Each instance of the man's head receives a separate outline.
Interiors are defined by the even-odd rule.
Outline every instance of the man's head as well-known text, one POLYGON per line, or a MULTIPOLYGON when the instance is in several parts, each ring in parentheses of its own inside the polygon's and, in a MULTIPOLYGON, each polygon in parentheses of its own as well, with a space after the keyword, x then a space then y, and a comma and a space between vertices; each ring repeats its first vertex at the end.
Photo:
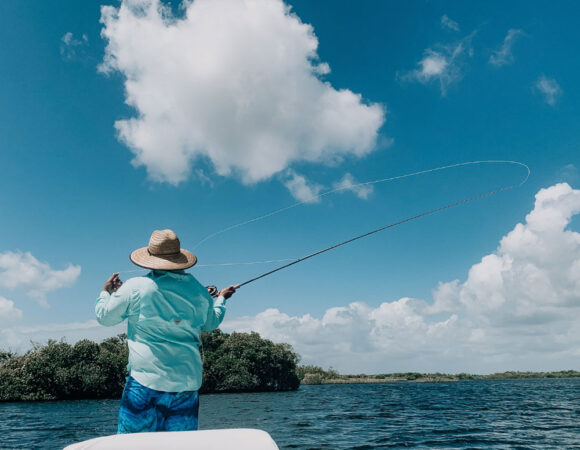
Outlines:
POLYGON ((196 256, 187 250, 181 248, 179 238, 172 230, 166 229, 164 230, 155 230, 152 234, 148 246, 136 250, 131 253, 130 258, 133 263, 141 267, 156 270, 177 270, 189 268, 196 264, 197 260, 196 256))

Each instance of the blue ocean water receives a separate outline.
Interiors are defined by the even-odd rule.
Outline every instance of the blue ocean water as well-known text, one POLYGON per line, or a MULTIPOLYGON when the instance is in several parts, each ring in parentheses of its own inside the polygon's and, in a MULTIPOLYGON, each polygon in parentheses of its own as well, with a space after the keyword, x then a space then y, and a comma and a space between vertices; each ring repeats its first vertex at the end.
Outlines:
MULTIPOLYGON (((523 449, 580 448, 580 379, 529 379, 525 380, 488 380, 447 383, 404 383, 304 386, 297 391, 283 393, 227 394, 201 396, 200 429, 243 427, 264 429, 269 432, 281 448, 314 449, 439 448, 519 448, 523 449)), ((61 448, 73 442, 115 433, 118 400, 31 403, 0 403, 0 448, 61 448)))

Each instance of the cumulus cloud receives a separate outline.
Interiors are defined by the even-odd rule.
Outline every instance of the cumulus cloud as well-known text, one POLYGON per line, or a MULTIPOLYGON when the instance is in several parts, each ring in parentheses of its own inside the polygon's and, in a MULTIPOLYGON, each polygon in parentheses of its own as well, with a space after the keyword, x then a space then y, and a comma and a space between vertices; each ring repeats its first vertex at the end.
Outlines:
POLYGON ((510 29, 505 37, 502 45, 491 55, 490 54, 489 63, 497 67, 499 67, 510 64, 514 63, 514 58, 512 52, 512 48, 518 37, 523 35, 525 33, 520 29, 510 29))
POLYGON ((119 137, 134 153, 133 165, 145 167, 152 180, 177 184, 187 179, 198 160, 209 160, 219 175, 240 177, 244 183, 258 182, 284 171, 294 162, 335 163, 346 156, 362 157, 374 149, 379 130, 385 120, 385 110, 380 104, 364 102, 361 95, 346 89, 336 90, 322 77, 330 71, 330 65, 320 61, 317 53, 318 41, 311 26, 304 23, 280 0, 199 0, 183 3, 182 16, 176 17, 158 0, 123 0, 118 8, 106 5, 101 9, 102 36, 108 42, 100 70, 105 73, 120 72, 125 78, 126 103, 135 109, 136 117, 116 122, 119 137))
POLYGON ((294 198, 301 202, 310 203, 315 203, 320 201, 319 195, 323 186, 315 183, 310 183, 304 176, 300 175, 290 169, 288 172, 288 178, 284 183, 284 184, 290 192, 294 198))
POLYGON ((75 38, 73 32, 66 32, 61 39, 60 49, 60 53, 64 60, 69 60, 73 59, 78 56, 78 52, 88 45, 88 38, 86 34, 83 34, 79 39, 75 38))
POLYGON ((580 318, 580 233, 568 229, 572 218, 580 212, 580 191, 563 182, 538 192, 533 210, 501 240, 496 250, 471 267, 465 281, 442 282, 434 289, 432 301, 407 298, 382 303, 375 308, 356 301, 345 307, 329 308, 320 320, 310 315, 290 316, 276 309, 270 309, 253 317, 244 317, 228 321, 223 326, 228 330, 248 331, 253 329, 274 340, 291 343, 302 356, 304 363, 332 366, 344 372, 435 371, 466 371, 483 373, 507 370, 556 370, 572 368, 580 357, 580 330, 577 325, 580 318))
POLYGON ((558 101, 562 94, 562 90, 556 80, 552 78, 548 78, 543 75, 537 79, 535 86, 536 90, 540 92, 544 98, 546 103, 553 107, 558 101))
POLYGON ((14 306, 14 302, 5 298, 0 295, 0 324, 4 325, 7 324, 12 324, 19 321, 22 316, 22 311, 14 306))
POLYGON ((455 21, 451 19, 446 15, 441 16, 441 26, 442 28, 451 30, 456 32, 460 31, 459 24, 455 21))
MULTIPOLYGON (((567 229, 572 217, 580 212, 580 190, 574 190, 565 182, 546 189, 540 190, 537 195, 534 210, 527 215, 525 223, 520 223, 502 239, 496 252, 485 257, 470 269, 466 282, 462 284, 455 283, 443 295, 436 291, 434 308, 440 305, 438 296, 447 297, 444 301, 449 311, 464 308, 477 311, 484 316, 492 314, 494 323, 523 323, 543 321, 551 322, 554 318, 565 319, 569 313, 568 306, 577 309, 580 305, 580 234, 567 229), (495 313, 501 309, 501 316, 495 313)), ((445 284, 438 289, 446 289, 445 284)))
POLYGON ((345 307, 336 307, 328 309, 320 320, 308 314, 301 316, 290 316, 276 309, 269 309, 253 317, 244 317, 225 321, 221 328, 227 331, 255 331, 275 341, 291 343, 302 358, 302 363, 334 367, 341 371, 349 373, 398 371, 411 370, 428 370, 439 371, 446 361, 440 351, 446 344, 450 344, 457 335, 456 323, 457 317, 452 315, 441 321, 430 321, 420 312, 424 302, 407 297, 394 302, 382 303, 379 307, 373 308, 364 303, 354 302, 345 307))
POLYGON ((126 324, 121 324, 111 327, 105 327, 101 325, 95 320, 87 320, 89 321, 57 324, 49 324, 42 326, 16 326, 16 325, 0 328, 0 349, 8 349, 15 352, 24 352, 31 348, 32 342, 44 344, 50 339, 59 341, 64 338, 68 343, 73 344, 82 339, 87 339, 98 342, 110 337, 126 332, 126 324))
POLYGON ((7 251, 0 254, 0 287, 23 290, 31 297, 35 299, 43 306, 48 306, 46 300, 46 293, 71 285, 77 280, 82 267, 70 264, 64 270, 53 270, 49 264, 41 262, 28 252, 13 251, 7 251))
POLYGON ((433 48, 429 48, 424 51, 423 57, 417 64, 418 68, 400 76, 400 80, 418 82, 424 84, 428 84, 432 82, 438 82, 441 91, 441 95, 445 96, 450 85, 458 82, 463 78, 465 61, 465 56, 473 56, 473 50, 471 44, 475 32, 473 32, 456 43, 447 45, 438 45, 433 48))
POLYGON ((367 199, 374 190, 373 186, 369 184, 364 184, 358 183, 350 173, 346 173, 342 179, 338 182, 334 183, 333 188, 340 192, 344 192, 349 191, 354 193, 358 197, 362 199, 367 199))

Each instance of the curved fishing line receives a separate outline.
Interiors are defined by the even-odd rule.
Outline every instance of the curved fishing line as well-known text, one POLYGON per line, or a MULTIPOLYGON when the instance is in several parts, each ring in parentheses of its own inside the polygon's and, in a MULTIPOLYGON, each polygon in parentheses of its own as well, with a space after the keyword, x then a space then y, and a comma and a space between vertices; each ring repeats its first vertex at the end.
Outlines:
POLYGON ((271 211, 262 215, 227 227, 223 229, 208 235, 194 245, 192 249, 194 250, 205 242, 224 233, 235 229, 267 218, 278 214, 321 198, 334 193, 347 190, 352 190, 358 187, 367 186, 406 178, 468 165, 489 164, 510 164, 522 166, 527 169, 527 174, 524 180, 520 185, 526 182, 530 174, 530 168, 525 164, 517 161, 505 160, 482 160, 478 161, 471 161, 453 164, 439 167, 381 179, 359 183, 351 186, 345 186, 336 188, 317 195, 313 195, 309 200, 301 201, 285 207, 271 211))
MULTIPOLYGON (((514 161, 502 161, 500 162, 516 164, 525 167, 527 171, 526 175, 520 183, 504 187, 455 202, 409 217, 365 233, 302 257, 295 260, 289 263, 272 270, 255 277, 242 283, 238 283, 239 287, 242 287, 253 282, 296 264, 321 254, 358 240, 405 223, 454 207, 497 194, 523 185, 528 179, 530 175, 530 169, 526 164, 514 161)), ((489 162, 492 161, 480 161, 482 162, 463 163, 456 165, 446 167, 456 167, 460 165, 465 165, 474 163, 489 162)), ((432 169, 427 171, 422 171, 424 173, 438 169, 432 169)))
MULTIPOLYGON (((356 184, 351 186, 337 188, 312 197, 311 199, 320 198, 339 191, 348 190, 361 186, 367 186, 401 179, 419 175, 468 165, 487 164, 509 164, 518 165, 526 169, 526 174, 522 181, 517 185, 513 185, 456 202, 403 220, 362 235, 318 252, 297 259, 290 258, 245 262, 236 262, 201 264, 196 265, 197 268, 208 267, 217 267, 266 264, 291 261, 290 263, 266 273, 240 285, 247 284, 265 276, 278 271, 302 261, 340 246, 378 232, 427 215, 484 197, 493 195, 503 191, 522 186, 528 179, 530 175, 530 168, 525 164, 517 161, 505 160, 482 160, 480 161, 472 161, 443 166, 397 176, 380 179, 356 184)), ((195 249, 204 242, 212 238, 231 230, 275 215, 309 202, 303 201, 270 212, 246 221, 233 225, 211 234, 205 237, 193 247, 195 249)), ((120 271, 119 273, 134 273, 142 271, 143 269, 120 271)))

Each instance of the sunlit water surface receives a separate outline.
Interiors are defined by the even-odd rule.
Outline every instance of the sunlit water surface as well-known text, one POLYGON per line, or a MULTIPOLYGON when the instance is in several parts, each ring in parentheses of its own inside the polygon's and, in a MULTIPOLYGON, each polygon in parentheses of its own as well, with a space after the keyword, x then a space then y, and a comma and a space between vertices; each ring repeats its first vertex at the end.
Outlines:
MULTIPOLYGON (((207 395, 201 396, 200 429, 227 428, 259 428, 269 432, 281 448, 318 449, 437 448, 580 448, 580 379, 536 379, 528 380, 469 381, 452 383, 403 383, 344 385, 302 386, 297 392, 207 395)), ((118 400, 31 403, 0 403, 0 448, 61 448, 74 442, 115 433, 118 400)))

